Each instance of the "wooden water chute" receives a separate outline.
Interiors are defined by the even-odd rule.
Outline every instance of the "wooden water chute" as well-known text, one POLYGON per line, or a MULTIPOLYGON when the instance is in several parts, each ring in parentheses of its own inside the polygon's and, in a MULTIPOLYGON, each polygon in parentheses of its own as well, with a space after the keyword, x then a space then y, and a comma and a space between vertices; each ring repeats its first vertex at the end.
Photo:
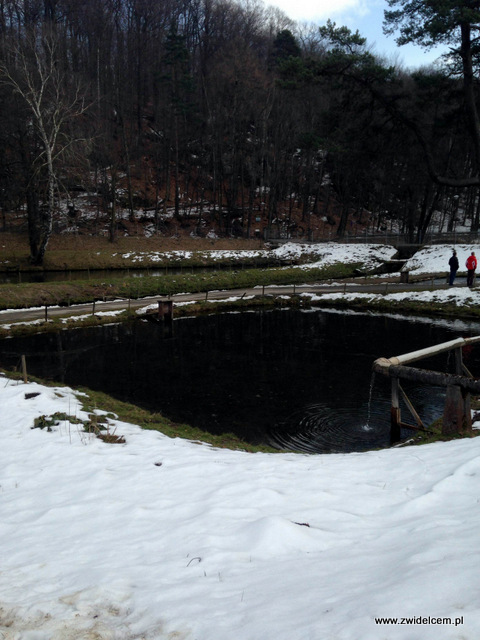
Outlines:
POLYGON ((412 429, 426 430, 421 420, 400 384, 400 379, 446 387, 446 395, 442 427, 442 435, 448 435, 470 431, 472 426, 470 404, 470 394, 480 395, 480 379, 475 379, 464 365, 462 355, 462 348, 480 342, 480 335, 469 338, 461 338, 413 352, 390 358, 378 358, 373 365, 373 371, 391 377, 391 442, 396 442, 400 440, 401 427, 412 429), (451 374, 407 366, 415 362, 453 349, 455 360, 455 373, 451 374), (402 396, 407 407, 415 420, 416 425, 401 423, 400 396, 402 396))

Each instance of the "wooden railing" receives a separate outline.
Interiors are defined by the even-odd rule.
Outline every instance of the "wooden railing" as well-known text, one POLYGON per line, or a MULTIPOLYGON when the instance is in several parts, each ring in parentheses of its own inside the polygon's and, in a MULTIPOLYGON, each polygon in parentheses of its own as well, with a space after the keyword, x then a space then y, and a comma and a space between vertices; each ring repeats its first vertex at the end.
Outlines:
POLYGON ((446 397, 442 425, 442 435, 448 435, 470 431, 472 427, 470 403, 470 393, 480 394, 480 380, 474 378, 463 363, 462 351, 463 347, 480 342, 480 335, 469 338, 461 338, 409 353, 389 358, 378 358, 373 365, 373 371, 390 377, 392 385, 391 390, 391 442, 400 441, 401 427, 426 430, 418 414, 400 384, 400 379, 404 379, 439 386, 446 387, 446 397), (451 374, 406 366, 414 362, 451 350, 455 352, 455 373, 451 374), (417 426, 408 424, 402 422, 399 399, 401 395, 415 422, 417 426))

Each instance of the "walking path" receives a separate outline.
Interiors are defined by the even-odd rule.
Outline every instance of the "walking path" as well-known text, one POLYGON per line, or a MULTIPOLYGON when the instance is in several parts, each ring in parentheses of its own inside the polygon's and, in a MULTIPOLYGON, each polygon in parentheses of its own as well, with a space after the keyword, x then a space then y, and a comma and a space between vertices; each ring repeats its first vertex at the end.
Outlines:
POLYGON ((304 293, 313 293, 319 295, 323 293, 340 293, 361 292, 382 294, 408 290, 444 289, 448 286, 443 279, 433 279, 421 282, 407 283, 400 283, 398 277, 386 277, 374 282, 370 279, 356 279, 343 282, 306 284, 302 285, 274 286, 257 287, 241 289, 176 294, 169 297, 159 296, 137 299, 122 299, 111 301, 96 301, 92 303, 73 305, 66 307, 54 306, 0 311, 0 325, 64 317, 70 317, 101 312, 119 311, 130 309, 138 309, 150 305, 154 305, 159 301, 169 299, 174 303, 189 302, 198 302, 208 300, 222 300, 234 297, 240 298, 245 297, 271 295, 292 295, 304 293))

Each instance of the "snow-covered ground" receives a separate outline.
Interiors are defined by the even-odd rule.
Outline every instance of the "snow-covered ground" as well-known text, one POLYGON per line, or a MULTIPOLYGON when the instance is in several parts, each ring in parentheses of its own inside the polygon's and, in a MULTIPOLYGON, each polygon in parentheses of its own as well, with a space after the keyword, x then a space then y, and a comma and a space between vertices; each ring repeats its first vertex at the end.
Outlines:
MULTIPOLYGON (((331 242, 314 244, 288 242, 274 249, 242 250, 209 250, 196 252, 179 250, 163 252, 132 252, 121 254, 121 257, 134 263, 151 262, 163 263, 188 260, 200 255, 211 262, 229 260, 234 263, 247 259, 256 259, 268 258, 289 264, 300 261, 299 268, 304 269, 327 266, 337 263, 349 264, 362 263, 367 271, 395 257, 397 250, 389 245, 361 243, 345 244, 331 242)), ((449 270, 448 261, 452 254, 452 245, 433 245, 422 248, 404 265, 403 270, 408 270, 413 274, 429 274, 444 273, 449 270)), ((456 245, 460 266, 459 273, 466 273, 465 261, 471 251, 475 249, 475 245, 456 245)), ((480 249, 477 256, 480 258, 480 249)))
POLYGON ((109 430, 125 437, 125 444, 107 444, 63 418, 52 431, 32 429, 36 417, 60 412, 87 420, 72 390, 2 380, 0 388, 2 462, 0 521, 2 559, 0 573, 0 638, 12 640, 106 639, 273 640, 479 639, 480 635, 479 562, 480 438, 417 447, 343 455, 254 454, 228 451, 169 437, 110 419, 109 430))
MULTIPOLYGON (((302 265, 302 268, 310 268, 314 266, 323 266, 338 263, 362 263, 367 270, 374 267, 379 263, 393 259, 397 252, 395 248, 389 245, 373 244, 340 244, 336 243, 304 244, 287 243, 274 250, 276 255, 280 259, 299 260, 309 258, 309 265, 302 265)), ((448 261, 452 255, 453 245, 429 245, 416 252, 414 256, 407 261, 401 270, 408 270, 412 275, 429 274, 444 274, 449 271, 448 261)), ((480 257, 480 249, 473 245, 456 245, 455 249, 459 260, 459 274, 466 274, 465 261, 472 251, 476 251, 478 260, 480 257)))
MULTIPOLYGON (((474 289, 469 289, 464 282, 462 287, 456 286, 446 289, 442 289, 427 291, 407 291, 395 293, 385 293, 381 295, 382 301, 391 302, 395 302, 405 300, 412 302, 421 304, 423 303, 448 304, 466 308, 471 307, 477 308, 480 304, 480 290, 474 289)), ((347 288, 346 293, 333 293, 323 292, 319 294, 304 293, 303 295, 316 302, 337 300, 344 302, 350 300, 360 300, 364 302, 374 302, 379 298, 379 294, 355 292, 349 293, 347 288)))
MULTIPOLYGON (((460 245, 456 249, 460 267, 454 285, 446 289, 433 289, 429 291, 409 291, 394 293, 382 293, 382 300, 394 302, 404 300, 421 303, 434 303, 438 304, 447 303, 462 307, 478 307, 480 303, 480 290, 475 288, 471 289, 466 286, 466 271, 465 262, 471 251, 475 251, 475 247, 460 245)), ((424 247, 405 263, 401 270, 407 270, 413 275, 421 275, 428 274, 434 277, 444 276, 449 270, 448 262, 452 254, 452 245, 436 245, 424 247)), ((380 294, 362 293, 349 293, 347 287, 345 293, 324 293, 320 296, 306 294, 313 300, 348 300, 361 299, 365 301, 373 301, 380 294)), ((480 250, 477 250, 477 258, 480 259, 480 250)), ((338 251, 337 256, 343 255, 338 251)))
POLYGON ((293 243, 289 242, 274 249, 244 250, 221 250, 185 251, 181 250, 167 251, 130 252, 121 254, 122 258, 133 263, 157 263, 187 261, 194 258, 203 257, 210 262, 224 261, 239 262, 248 259, 266 259, 275 260, 289 264, 294 261, 309 261, 301 268, 309 268, 329 265, 340 262, 345 264, 358 263, 363 263, 367 269, 372 269, 380 263, 390 260, 396 253, 396 249, 390 245, 372 244, 353 244, 323 243, 313 244, 293 243))
POLYGON ((404 270, 408 270, 413 274, 438 274, 445 273, 449 271, 448 261, 452 255, 453 248, 455 248, 459 262, 459 274, 466 274, 465 261, 472 251, 476 253, 478 259, 480 259, 480 248, 475 245, 457 245, 454 247, 451 245, 430 245, 423 248, 416 253, 404 266, 404 270))
MULTIPOLYGON (((109 431, 125 438, 124 444, 108 444, 83 430, 82 425, 62 417, 51 430, 32 428, 37 417, 61 413, 87 421, 78 394, 68 388, 25 384, 0 377, 0 448, 2 459, 0 474, 0 640, 477 640, 480 636, 480 546, 480 438, 363 453, 326 455, 258 454, 220 450, 198 443, 172 438, 109 418, 109 431)), ((427 273, 445 272, 450 251, 438 248, 420 260, 427 273)), ((466 288, 462 285, 440 292, 444 295, 476 295, 466 288)))
POLYGON ((308 258, 309 263, 302 265, 302 268, 322 267, 340 263, 347 264, 362 263, 366 270, 375 268, 376 266, 393 258, 398 251, 390 245, 372 244, 340 244, 331 242, 331 243, 308 244, 286 243, 273 251, 279 260, 298 260, 308 258))

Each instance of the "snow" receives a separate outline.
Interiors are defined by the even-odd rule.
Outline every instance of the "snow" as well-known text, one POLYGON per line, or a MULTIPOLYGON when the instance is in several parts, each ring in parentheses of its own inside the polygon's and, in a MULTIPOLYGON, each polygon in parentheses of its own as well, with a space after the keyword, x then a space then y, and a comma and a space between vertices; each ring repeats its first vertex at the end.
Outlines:
POLYGON ((226 259, 240 259, 262 257, 270 254, 265 250, 259 250, 255 251, 249 250, 242 251, 216 250, 196 251, 198 252, 179 250, 173 250, 171 251, 128 252, 120 255, 123 259, 127 259, 134 263, 142 263, 146 261, 155 262, 161 262, 166 261, 170 262, 190 260, 195 256, 201 256, 213 262, 226 259))
MULTIPOLYGON (((74 419, 89 420, 81 405, 82 394, 69 388, 14 381, 0 376, 0 449, 3 458, 0 473, 0 639, 5 640, 436 640, 477 640, 480 636, 479 562, 480 438, 351 454, 312 455, 250 453, 217 449, 204 444, 170 437, 107 416, 109 433, 125 437, 125 444, 108 444, 83 429, 74 419), (50 430, 33 428, 35 418, 65 413, 50 430), (377 623, 377 618, 398 618, 397 624, 377 623)), ((449 254, 437 248, 420 260, 429 273, 444 271, 449 254)), ((478 300, 464 285, 438 292, 409 292, 415 294, 478 300)))
MULTIPOLYGON (((211 250, 195 252, 182 250, 162 252, 130 252, 122 254, 121 257, 135 263, 149 262, 184 261, 200 255, 212 262, 223 260, 238 261, 249 259, 271 258, 289 264, 295 261, 309 261, 298 266, 303 269, 322 267, 341 262, 345 264, 362 263, 367 270, 372 269, 380 263, 394 259, 398 251, 390 245, 362 243, 342 244, 332 242, 320 243, 298 243, 288 242, 275 249, 269 250, 211 250)), ((452 254, 452 245, 432 245, 421 248, 412 258, 407 261, 403 269, 415 274, 442 274, 449 271, 448 261, 452 254)), ((456 245, 460 266, 460 272, 465 272, 465 261, 476 245, 456 245)))
POLYGON ((211 262, 228 260, 234 262, 249 259, 270 259, 289 264, 293 261, 304 260, 309 260, 309 264, 301 265, 301 268, 311 268, 330 265, 338 262, 347 263, 362 263, 368 268, 372 268, 382 262, 393 258, 397 251, 394 247, 380 244, 340 244, 331 242, 316 244, 295 243, 289 242, 275 249, 243 250, 208 250, 195 252, 179 250, 162 252, 158 251, 123 253, 121 257, 134 263, 153 262, 165 262, 186 261, 199 256, 211 262))
MULTIPOLYGON (((480 303, 480 290, 468 289, 463 284, 463 288, 455 286, 447 289, 426 291, 409 291, 394 293, 387 293, 380 295, 383 301, 394 301, 408 300, 412 302, 424 303, 451 304, 464 307, 477 307, 480 303)), ((341 300, 361 300, 366 302, 373 301, 379 297, 380 294, 355 292, 348 293, 348 287, 346 293, 329 293, 327 292, 320 294, 303 293, 300 295, 309 297, 312 301, 341 300)))
POLYGON ((367 270, 379 265, 378 263, 387 261, 391 259, 396 255, 397 251, 394 247, 388 245, 374 244, 341 244, 330 242, 331 243, 308 244, 286 243, 275 250, 275 254, 278 259, 296 260, 307 257, 312 261, 308 264, 302 265, 301 268, 315 268, 327 266, 337 263, 349 264, 362 263, 367 270))
POLYGON ((445 273, 449 271, 448 261, 452 255, 452 249, 455 248, 459 262, 459 273, 466 273, 465 261, 472 251, 477 252, 480 256, 480 250, 474 245, 458 245, 454 247, 451 245, 431 245, 423 247, 412 258, 408 260, 403 269, 409 271, 413 274, 424 274, 445 273))
POLYGON ((108 444, 81 430, 81 426, 62 418, 51 432, 32 428, 35 417, 61 412, 84 420, 88 419, 72 389, 1 380, 0 399, 2 409, 1 448, 4 460, 1 473, 1 503, 2 561, 0 577, 1 638, 35 640, 74 638, 237 640, 374 639, 478 639, 480 632, 480 607, 478 603, 480 438, 347 455, 253 454, 216 449, 199 443, 175 439, 109 418, 109 430, 125 437, 125 444, 108 444), (375 617, 415 618, 451 618, 452 624, 376 625, 375 617))

